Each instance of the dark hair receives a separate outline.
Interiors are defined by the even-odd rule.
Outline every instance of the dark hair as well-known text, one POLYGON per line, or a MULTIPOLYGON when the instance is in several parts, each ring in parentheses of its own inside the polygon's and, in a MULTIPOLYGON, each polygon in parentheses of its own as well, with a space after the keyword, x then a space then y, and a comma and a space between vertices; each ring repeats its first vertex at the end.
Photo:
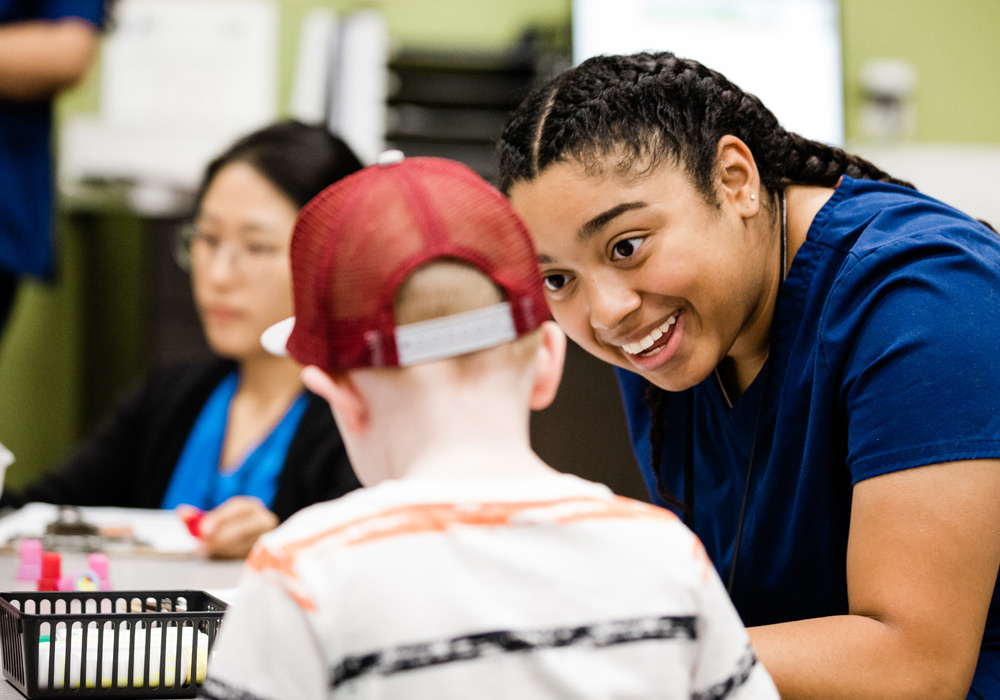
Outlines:
POLYGON ((497 147, 499 187, 506 192, 516 181, 530 181, 555 162, 574 160, 589 168, 606 169, 609 156, 620 170, 654 166, 667 160, 683 164, 701 193, 711 202, 716 201, 712 180, 719 139, 731 133, 744 141, 753 153, 764 188, 773 193, 790 184, 833 186, 843 174, 913 187, 909 183, 893 178, 868 161, 839 149, 785 130, 755 95, 744 92, 721 74, 697 62, 665 53, 593 57, 535 89, 514 113, 501 134, 497 147))
POLYGON ((305 124, 294 120, 286 120, 268 126, 241 138, 207 165, 194 202, 194 212, 199 209, 206 191, 218 172, 227 165, 237 162, 244 162, 251 166, 300 208, 328 185, 362 168, 361 162, 345 142, 322 126, 305 124))
MULTIPOLYGON (((772 196, 792 184, 834 187, 842 174, 912 187, 909 183, 893 178, 863 158, 785 130, 756 96, 746 93, 719 73, 697 62, 667 52, 592 57, 535 89, 517 108, 502 133, 497 145, 498 187, 507 194, 515 183, 533 180, 552 164, 574 160, 592 171, 649 169, 667 161, 683 167, 690 175, 694 185, 709 203, 717 202, 714 181, 718 140, 732 134, 745 142, 754 156, 764 190, 772 196)), ((650 384, 645 394, 652 414, 650 431, 651 463, 660 497, 671 506, 683 505, 660 484, 659 461, 663 443, 664 392, 650 384)))

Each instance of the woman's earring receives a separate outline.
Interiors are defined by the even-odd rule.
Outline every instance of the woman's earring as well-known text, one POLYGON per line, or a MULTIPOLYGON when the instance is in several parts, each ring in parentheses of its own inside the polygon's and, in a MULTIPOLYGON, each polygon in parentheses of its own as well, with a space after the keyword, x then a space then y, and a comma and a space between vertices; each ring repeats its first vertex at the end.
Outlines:
POLYGON ((757 200, 756 199, 756 194, 751 193, 750 196, 751 201, 757 200))

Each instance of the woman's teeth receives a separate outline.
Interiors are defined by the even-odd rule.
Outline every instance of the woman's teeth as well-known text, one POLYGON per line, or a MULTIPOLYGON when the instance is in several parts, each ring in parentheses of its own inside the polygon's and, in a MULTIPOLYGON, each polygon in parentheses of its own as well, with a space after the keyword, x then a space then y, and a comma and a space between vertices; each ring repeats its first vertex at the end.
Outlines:
POLYGON ((627 354, 636 355, 641 353, 648 349, 667 332, 672 325, 676 322, 677 314, 674 314, 665 322, 660 326, 652 330, 647 336, 636 342, 623 345, 622 348, 627 354))

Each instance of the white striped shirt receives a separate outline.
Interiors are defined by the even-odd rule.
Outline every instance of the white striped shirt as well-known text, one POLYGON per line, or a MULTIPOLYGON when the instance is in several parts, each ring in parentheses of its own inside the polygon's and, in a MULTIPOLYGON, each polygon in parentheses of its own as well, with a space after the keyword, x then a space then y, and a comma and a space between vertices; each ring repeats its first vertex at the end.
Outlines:
POLYGON ((699 541, 669 511, 614 495, 607 488, 566 474, 542 478, 495 481, 406 480, 386 482, 307 509, 261 539, 250 557, 237 601, 226 614, 202 694, 213 699, 420 698, 600 698, 778 698, 771 680, 754 656, 745 631, 699 541))

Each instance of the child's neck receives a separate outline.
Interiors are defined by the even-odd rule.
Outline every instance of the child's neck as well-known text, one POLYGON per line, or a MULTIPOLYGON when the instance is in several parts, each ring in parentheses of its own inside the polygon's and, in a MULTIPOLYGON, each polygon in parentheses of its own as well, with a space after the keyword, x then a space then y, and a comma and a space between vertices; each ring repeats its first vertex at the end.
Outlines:
POLYGON ((405 463, 399 471, 398 478, 411 479, 453 479, 465 481, 511 479, 552 476, 557 473, 539 458, 528 446, 497 443, 491 445, 478 442, 434 446, 405 463))

